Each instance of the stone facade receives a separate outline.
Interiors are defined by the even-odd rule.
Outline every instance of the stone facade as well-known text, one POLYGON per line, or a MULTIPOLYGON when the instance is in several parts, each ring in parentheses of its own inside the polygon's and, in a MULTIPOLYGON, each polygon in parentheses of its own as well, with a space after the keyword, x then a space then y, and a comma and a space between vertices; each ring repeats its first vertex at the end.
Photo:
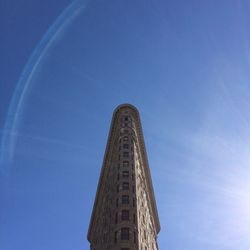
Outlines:
POLYGON ((150 173, 149 169, 140 120, 138 111, 133 105, 125 104, 117 107, 114 112, 102 168, 88 233, 88 238, 91 250, 158 250, 157 241, 157 235, 160 230, 160 226, 150 173))

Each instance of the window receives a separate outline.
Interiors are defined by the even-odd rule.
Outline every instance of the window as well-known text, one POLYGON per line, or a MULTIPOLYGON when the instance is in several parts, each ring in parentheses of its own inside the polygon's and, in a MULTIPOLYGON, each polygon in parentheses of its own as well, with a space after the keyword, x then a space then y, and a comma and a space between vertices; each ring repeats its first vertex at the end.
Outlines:
POLYGON ((103 236, 103 242, 106 242, 107 237, 107 233, 104 233, 103 236))
POLYGON ((121 228, 121 240, 129 240, 129 228, 121 228))
POLYGON ((134 213, 133 215, 133 222, 135 225, 136 221, 136 217, 134 213))
POLYGON ((127 195, 122 195, 122 204, 129 204, 129 196, 127 195))
POLYGON ((123 141, 128 141, 128 137, 126 136, 124 136, 123 139, 123 141))
POLYGON ((128 121, 128 116, 125 116, 124 119, 126 121, 128 121))
POLYGON ((116 202, 116 206, 118 209, 119 200, 117 197, 116 202))
POLYGON ((128 190, 129 188, 129 183, 127 182, 123 182, 122 186, 123 190, 128 190))
POLYGON ((129 152, 123 152, 123 157, 128 158, 129 156, 129 152))
POLYGON ((118 222, 118 214, 116 212, 115 217, 115 224, 119 223, 118 222))
POLYGON ((117 240, 117 230, 114 235, 114 241, 116 244, 117 240))
POLYGON ((129 176, 129 171, 123 171, 122 174, 123 178, 128 178, 129 176))
POLYGON ((122 210, 121 218, 124 222, 124 220, 129 220, 129 210, 122 210))
POLYGON ((118 172, 117 176, 117 180, 121 179, 120 178, 120 174, 118 172))
POLYGON ((119 183, 117 186, 117 194, 119 191, 119 183))
POLYGON ((127 161, 123 161, 123 167, 128 167, 129 166, 129 162, 127 161))
POLYGON ((123 149, 129 149, 129 144, 123 144, 123 149))

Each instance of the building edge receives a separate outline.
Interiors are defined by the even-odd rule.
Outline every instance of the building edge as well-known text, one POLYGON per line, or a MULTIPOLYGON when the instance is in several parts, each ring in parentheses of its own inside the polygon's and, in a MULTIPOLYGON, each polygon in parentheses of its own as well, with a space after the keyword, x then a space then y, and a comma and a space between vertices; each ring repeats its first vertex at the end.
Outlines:
POLYGON ((136 115, 137 122, 136 123, 138 135, 138 140, 140 145, 142 156, 143 164, 145 167, 147 182, 149 185, 149 195, 152 202, 152 206, 154 221, 156 228, 157 235, 160 231, 160 225, 158 213, 156 203, 152 181, 148 161, 145 144, 143 134, 143 132, 138 109, 134 105, 127 103, 116 106, 114 111, 112 117, 111 123, 109 131, 108 138, 104 155, 103 160, 101 171, 97 188, 90 221, 87 236, 88 241, 91 243, 91 239, 92 229, 94 224, 94 220, 97 206, 100 196, 101 185, 102 185, 105 174, 105 167, 108 160, 109 154, 112 147, 111 143, 113 142, 112 138, 114 135, 114 131, 116 118, 119 113, 122 109, 128 108, 134 111, 136 115))

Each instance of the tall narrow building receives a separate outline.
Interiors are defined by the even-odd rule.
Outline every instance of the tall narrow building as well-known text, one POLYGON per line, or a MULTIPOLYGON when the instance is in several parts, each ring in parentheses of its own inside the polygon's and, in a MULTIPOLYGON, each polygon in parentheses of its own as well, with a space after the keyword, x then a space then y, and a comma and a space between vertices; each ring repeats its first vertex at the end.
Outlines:
POLYGON ((157 243, 157 235, 160 230, 160 226, 154 194, 145 146, 139 114, 137 110, 133 105, 125 104, 117 107, 114 112, 105 153, 94 205, 88 232, 88 238, 91 250, 155 250, 159 249, 157 243))

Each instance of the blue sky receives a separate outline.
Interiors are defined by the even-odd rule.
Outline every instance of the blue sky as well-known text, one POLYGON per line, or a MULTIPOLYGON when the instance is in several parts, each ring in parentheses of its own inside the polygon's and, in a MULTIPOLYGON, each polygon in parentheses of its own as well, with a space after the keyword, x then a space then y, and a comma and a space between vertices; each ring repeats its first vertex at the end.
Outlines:
POLYGON ((113 110, 120 103, 131 103, 139 109, 141 117, 161 225, 158 241, 160 250, 250 250, 250 244, 250 78, 250 1, 238 0, 183 1, 179 0, 108 0, 72 1, 68 0, 52 1, 25 0, 13 1, 2 0, 0 10, 1 21, 0 72, 0 127, 1 145, 0 160, 0 248, 4 250, 70 250, 90 249, 86 236, 113 110))

